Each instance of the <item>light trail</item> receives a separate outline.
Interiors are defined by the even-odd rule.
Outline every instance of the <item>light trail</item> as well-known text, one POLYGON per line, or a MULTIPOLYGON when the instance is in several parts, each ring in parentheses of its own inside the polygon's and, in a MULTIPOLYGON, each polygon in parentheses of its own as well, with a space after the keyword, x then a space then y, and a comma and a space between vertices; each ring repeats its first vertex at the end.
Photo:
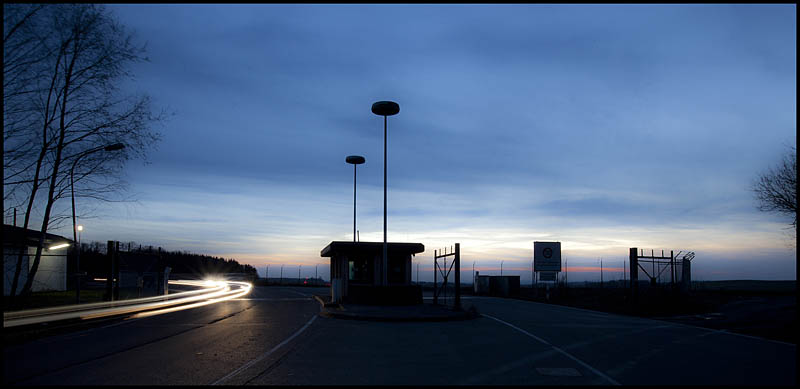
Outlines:
POLYGON ((161 314, 208 305, 241 297, 250 293, 253 287, 250 283, 238 281, 184 280, 170 280, 168 284, 197 287, 201 289, 158 296, 109 302, 91 303, 4 313, 3 328, 78 318, 85 320, 113 316, 131 314, 138 318, 161 314))

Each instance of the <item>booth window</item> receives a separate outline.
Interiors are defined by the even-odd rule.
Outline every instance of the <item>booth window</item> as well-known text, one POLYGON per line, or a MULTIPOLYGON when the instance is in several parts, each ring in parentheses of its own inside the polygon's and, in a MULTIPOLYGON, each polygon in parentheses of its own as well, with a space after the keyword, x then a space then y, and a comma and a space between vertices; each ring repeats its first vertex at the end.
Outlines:
POLYGON ((370 283, 369 262, 365 259, 354 259, 349 261, 349 281, 356 283, 370 283))
POLYGON ((405 266, 406 262, 404 258, 392 257, 388 257, 388 270, 387 279, 389 283, 394 283, 396 284, 405 283, 406 279, 405 270, 405 266))

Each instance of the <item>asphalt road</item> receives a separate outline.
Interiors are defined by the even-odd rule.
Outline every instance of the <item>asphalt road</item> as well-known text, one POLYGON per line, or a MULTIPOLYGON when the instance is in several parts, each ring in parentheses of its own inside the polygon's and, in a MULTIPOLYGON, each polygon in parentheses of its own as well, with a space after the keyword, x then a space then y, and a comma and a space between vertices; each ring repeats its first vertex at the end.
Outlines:
POLYGON ((37 340, 24 344, 4 347, 4 384, 56 384, 60 385, 105 384, 209 384, 277 345, 289 337, 319 312, 319 303, 311 298, 312 288, 256 288, 245 298, 157 316, 118 322, 111 325, 37 340))
POLYGON ((257 287, 247 298, 190 310, 123 322, 86 331, 42 339, 20 345, 4 347, 4 384, 340 384, 560 384, 637 385, 648 384, 741 385, 796 384, 796 345, 660 321, 615 315, 524 301, 481 297, 464 300, 465 304, 474 304, 484 316, 474 320, 447 322, 372 322, 319 317, 319 304, 307 295, 327 292, 323 289, 274 287, 257 287))

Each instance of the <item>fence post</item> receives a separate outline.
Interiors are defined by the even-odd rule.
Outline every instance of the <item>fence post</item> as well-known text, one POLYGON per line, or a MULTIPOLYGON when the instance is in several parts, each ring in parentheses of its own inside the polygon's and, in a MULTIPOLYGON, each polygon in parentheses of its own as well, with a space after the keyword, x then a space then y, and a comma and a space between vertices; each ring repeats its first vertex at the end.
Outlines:
POLYGON ((438 268, 437 255, 437 250, 434 250, 434 270, 433 268, 434 274, 434 297, 433 304, 438 304, 438 292, 437 294, 438 287, 437 266, 438 268))
POLYGON ((634 304, 638 301, 638 255, 637 248, 630 248, 629 256, 630 262, 629 270, 630 268, 630 285, 632 300, 634 304))
POLYGON ((460 280, 460 243, 455 243, 455 280, 454 282, 456 290, 455 291, 455 310, 461 310, 461 300, 460 295, 461 297, 460 280))
POLYGON ((106 286, 105 301, 113 301, 113 290, 114 268, 114 260, 113 262, 114 254, 114 241, 108 241, 107 244, 108 272, 107 273, 106 286))
POLYGON ((120 258, 119 252, 120 248, 120 242, 116 241, 114 243, 115 246, 113 259, 114 279, 116 280, 114 283, 113 300, 119 300, 120 278, 120 262, 119 258, 120 258))

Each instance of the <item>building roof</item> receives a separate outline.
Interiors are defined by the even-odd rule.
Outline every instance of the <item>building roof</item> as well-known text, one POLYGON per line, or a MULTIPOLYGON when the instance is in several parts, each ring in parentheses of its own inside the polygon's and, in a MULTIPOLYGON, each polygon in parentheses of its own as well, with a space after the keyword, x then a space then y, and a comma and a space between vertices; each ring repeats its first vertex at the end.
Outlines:
MULTIPOLYGON (((355 252, 361 254, 382 254, 383 242, 363 242, 341 241, 333 241, 321 251, 321 257, 330 257, 335 253, 348 253, 355 252)), ((414 254, 424 252, 424 245, 420 243, 411 243, 387 242, 387 252, 393 254, 414 254)))
MULTIPOLYGON (((37 246, 40 235, 40 231, 36 230, 26 229, 21 227, 17 227, 12 225, 4 224, 3 227, 3 246, 17 246, 22 242, 28 246, 37 246)), ((46 233, 45 238, 45 246, 62 243, 73 243, 73 241, 62 236, 46 233)))

